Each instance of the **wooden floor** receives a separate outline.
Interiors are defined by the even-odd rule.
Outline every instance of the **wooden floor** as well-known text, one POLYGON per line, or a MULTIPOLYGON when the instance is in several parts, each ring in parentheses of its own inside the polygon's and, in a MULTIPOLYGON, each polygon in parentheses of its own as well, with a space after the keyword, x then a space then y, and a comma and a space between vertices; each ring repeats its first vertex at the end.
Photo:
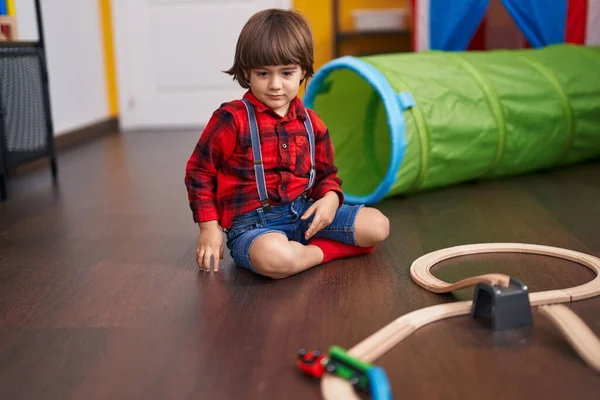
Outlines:
MULTIPOLYGON (((294 365, 299 347, 326 349, 333 344, 349 348, 404 313, 434 304, 471 299, 472 290, 463 290, 452 295, 436 295, 423 290, 410 280, 409 265, 426 252, 454 245, 484 242, 522 242, 558 246, 600 256, 600 163, 589 163, 551 172, 486 183, 472 183, 404 198, 388 199, 378 206, 391 219, 391 236, 370 255, 331 263, 282 281, 262 279, 235 267, 227 254, 219 274, 198 273, 194 258, 198 228, 192 223, 183 180, 185 163, 197 139, 197 132, 140 132, 109 136, 62 154, 59 160, 59 181, 54 187, 48 171, 38 171, 9 181, 9 201, 0 204, 0 397, 7 399, 319 399, 319 383, 301 375, 294 365)), ((534 327, 497 333, 465 316, 425 326, 375 362, 386 370, 396 398, 598 399, 600 377, 587 367, 548 321, 534 309, 534 327)), ((447 261, 435 269, 438 277, 451 281, 486 272, 503 272, 527 282, 531 292, 574 286, 590 280, 594 274, 577 264, 541 256, 481 255, 447 261)), ((575 303, 570 306, 600 336, 600 297, 575 303)))

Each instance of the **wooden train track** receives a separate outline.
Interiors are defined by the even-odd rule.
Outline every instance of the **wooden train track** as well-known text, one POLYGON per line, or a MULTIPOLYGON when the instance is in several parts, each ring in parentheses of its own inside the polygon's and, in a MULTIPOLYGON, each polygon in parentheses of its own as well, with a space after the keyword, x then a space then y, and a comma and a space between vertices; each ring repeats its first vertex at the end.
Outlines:
MULTIPOLYGON (((452 284, 440 280, 431 274, 430 269, 438 263, 451 258, 468 255, 487 253, 523 253, 549 256, 575 262, 587 267, 596 273, 596 277, 591 281, 573 288, 529 293, 530 306, 544 306, 539 310, 553 322, 587 364, 600 373, 600 342, 590 329, 569 308, 552 304, 563 303, 591 298, 600 295, 600 259, 580 252, 548 246, 512 243, 490 243, 459 246, 440 250, 424 255, 413 262, 410 269, 412 279, 423 288, 436 293, 445 293, 482 282, 505 287, 509 279, 506 275, 491 274, 474 277, 452 284)), ((433 322, 448 318, 469 314, 471 310, 472 300, 452 303, 436 305, 411 312, 400 317, 347 351, 348 354, 367 363, 371 363, 418 329, 433 322)), ((331 374, 324 374, 321 383, 321 393, 326 400, 360 400, 350 382, 331 374)))

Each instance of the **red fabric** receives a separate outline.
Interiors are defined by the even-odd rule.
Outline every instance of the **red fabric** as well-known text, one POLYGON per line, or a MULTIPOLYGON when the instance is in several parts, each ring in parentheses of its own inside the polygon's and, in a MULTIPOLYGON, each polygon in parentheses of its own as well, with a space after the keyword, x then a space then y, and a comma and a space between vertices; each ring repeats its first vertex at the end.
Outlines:
POLYGON ((418 31, 419 27, 417 23, 417 7, 416 0, 411 0, 412 9, 412 13, 411 15, 413 32, 412 36, 412 40, 413 52, 417 51, 417 49, 418 31))
POLYGON ((567 16, 565 38, 565 43, 581 44, 585 44, 587 23, 588 3, 589 0, 568 0, 567 7, 567 16))
POLYGON ((486 43, 486 26, 487 14, 482 20, 467 49, 471 51, 478 50, 484 50, 487 48, 486 43))
POLYGON ((326 239, 317 238, 309 240, 308 244, 317 246, 324 252, 324 258, 322 263, 326 263, 332 260, 337 259, 355 256, 357 255, 370 253, 374 250, 374 246, 368 247, 362 247, 350 245, 326 239))
POLYGON ((7 40, 11 40, 12 39, 11 36, 10 27, 7 25, 1 25, 0 28, 0 30, 2 33, 7 39, 7 40))
MULTIPOLYGON (((256 183, 248 118, 245 106, 240 99, 224 104, 215 111, 199 139, 191 156, 187 162, 185 180, 191 210, 195 222, 218 220, 222 228, 229 228, 234 218, 261 206, 256 183)), ((303 193, 309 181, 310 153, 309 141, 304 123, 305 118, 304 107, 299 98, 294 99, 286 116, 282 117, 258 100, 249 90, 244 96, 254 105, 261 141, 261 147, 268 194, 271 205, 294 201, 303 193)), ((308 110, 315 134, 315 151, 316 173, 315 182, 309 194, 316 201, 330 191, 336 191, 342 204, 344 199, 334 160, 333 148, 328 131, 324 123, 313 111, 308 110)))

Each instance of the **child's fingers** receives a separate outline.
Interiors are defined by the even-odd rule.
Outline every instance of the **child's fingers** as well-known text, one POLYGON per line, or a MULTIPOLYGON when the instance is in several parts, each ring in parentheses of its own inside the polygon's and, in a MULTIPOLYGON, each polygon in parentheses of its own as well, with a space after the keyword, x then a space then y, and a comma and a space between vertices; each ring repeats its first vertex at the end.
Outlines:
POLYGON ((304 220, 310 217, 315 211, 316 207, 316 203, 315 203, 309 207, 302 216, 301 219, 304 220))
POLYGON ((315 216, 310 226, 307 230, 306 235, 306 239, 310 238, 311 237, 322 229, 322 219, 319 214, 315 214, 315 216))
POLYGON ((214 272, 218 272, 219 261, 222 257, 222 247, 220 246, 214 246, 213 250, 214 260, 214 272))
POLYGON ((205 251, 202 264, 203 266, 203 270, 208 271, 206 272, 210 271, 210 263, 212 255, 212 250, 208 249, 210 250, 205 251))
POLYGON ((325 215, 327 214, 317 212, 314 217, 313 222, 310 228, 311 232, 311 236, 315 235, 323 229, 330 225, 333 220, 333 218, 328 216, 325 215))
POLYGON ((214 272, 218 272, 219 264, 219 260, 220 258, 215 255, 214 260, 214 272))
POLYGON ((202 264, 203 262, 204 250, 197 250, 196 255, 196 260, 197 264, 200 269, 203 269, 202 264))
POLYGON ((313 226, 316 226, 314 222, 313 220, 313 222, 309 224, 309 226, 306 231, 305 234, 305 238, 308 239, 311 237, 313 229, 313 226))

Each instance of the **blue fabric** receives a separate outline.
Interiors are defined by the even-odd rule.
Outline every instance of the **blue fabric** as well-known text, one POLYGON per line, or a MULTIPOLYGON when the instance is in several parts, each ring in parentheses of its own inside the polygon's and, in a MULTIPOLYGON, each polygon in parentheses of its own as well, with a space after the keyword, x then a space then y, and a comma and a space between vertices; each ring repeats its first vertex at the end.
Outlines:
MULTIPOLYGON (((234 260, 238 266, 256 273, 251 264, 249 254, 251 246, 258 237, 268 233, 280 233, 286 236, 289 240, 293 240, 303 244, 307 244, 304 234, 308 228, 308 224, 313 220, 315 214, 306 220, 299 219, 303 214, 313 203, 304 196, 300 196, 295 202, 274 206, 270 212, 259 208, 236 218, 233 222, 231 228, 227 230, 227 245, 234 260)), ((338 209, 332 223, 312 237, 324 238, 356 246, 354 231, 355 220, 358 212, 363 206, 342 204, 338 209)))
POLYGON ((397 172, 403 159, 407 144, 404 117, 402 113, 397 95, 385 76, 373 66, 362 60, 351 56, 345 56, 329 62, 319 69, 308 85, 304 98, 305 107, 313 108, 315 99, 323 88, 324 82, 327 76, 336 69, 348 69, 355 72, 371 85, 381 98, 385 108, 391 143, 391 158, 384 178, 373 192, 363 196, 354 195, 344 192, 345 204, 375 204, 383 199, 395 181, 397 172))
POLYGON ((466 49, 478 28, 487 10, 489 0, 430 0, 430 48, 433 50, 456 51, 461 51, 466 49))
POLYGON ((565 32, 567 8, 567 0, 502 0, 505 7, 525 37, 533 48, 536 48, 558 43, 563 43, 565 39, 565 32))

